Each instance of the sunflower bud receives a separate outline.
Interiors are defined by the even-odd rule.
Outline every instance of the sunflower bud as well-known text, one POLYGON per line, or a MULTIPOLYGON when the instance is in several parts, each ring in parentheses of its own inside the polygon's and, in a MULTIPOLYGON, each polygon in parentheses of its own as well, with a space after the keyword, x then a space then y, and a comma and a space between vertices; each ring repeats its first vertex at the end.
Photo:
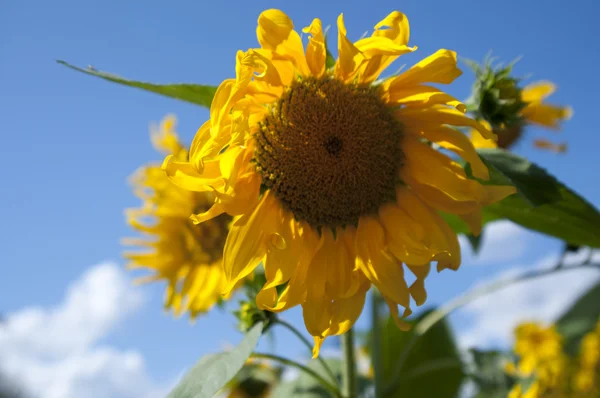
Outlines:
POLYGON ((475 114, 476 118, 485 120, 495 129, 509 127, 511 128, 516 126, 521 127, 524 122, 520 112, 528 105, 522 99, 522 90, 519 86, 520 79, 511 76, 513 66, 514 62, 505 67, 500 66, 494 67, 491 60, 485 60, 482 66, 474 62, 469 62, 476 75, 476 80, 473 86, 471 98, 467 101, 468 109, 475 114))

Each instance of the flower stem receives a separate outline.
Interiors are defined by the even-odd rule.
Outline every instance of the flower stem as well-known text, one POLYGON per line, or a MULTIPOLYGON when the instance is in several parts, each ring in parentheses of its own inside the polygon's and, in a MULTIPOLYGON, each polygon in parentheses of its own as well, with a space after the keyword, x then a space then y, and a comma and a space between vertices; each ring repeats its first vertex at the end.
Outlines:
POLYGON ((341 336, 343 354, 343 358, 342 391, 344 398, 357 398, 357 392, 356 364, 354 346, 354 336, 353 329, 351 329, 341 336))
MULTIPOLYGON (((583 263, 573 266, 538 269, 509 278, 503 278, 489 283, 483 286, 471 290, 464 294, 453 299, 443 306, 424 317, 415 327, 396 364, 391 384, 386 389, 386 394, 391 395, 402 381, 401 372, 412 348, 413 348, 419 337, 423 335, 437 323, 455 310, 469 303, 474 300, 514 284, 564 271, 577 269, 585 267, 591 267, 600 268, 600 263, 593 263, 588 260, 583 263)), ((560 264, 565 259, 561 256, 560 264)))
MULTIPOLYGON (((312 354, 313 346, 305 336, 297 329, 294 326, 287 322, 278 318, 273 323, 278 324, 286 328, 290 331, 302 341, 307 347, 312 354)), ((317 359, 331 378, 332 381, 337 384, 337 377, 322 356, 319 356, 317 359)))
POLYGON ((255 358, 259 358, 266 359, 278 362, 284 365, 294 367, 304 372, 314 378, 336 397, 343 398, 337 386, 330 383, 322 377, 315 371, 311 369, 306 366, 292 360, 286 358, 271 354, 264 353, 260 353, 254 352, 251 356, 255 358))
POLYGON ((372 363, 374 374, 374 398, 383 398, 383 380, 381 350, 381 322, 379 310, 381 302, 381 298, 378 292, 373 289, 372 296, 372 356, 372 363))

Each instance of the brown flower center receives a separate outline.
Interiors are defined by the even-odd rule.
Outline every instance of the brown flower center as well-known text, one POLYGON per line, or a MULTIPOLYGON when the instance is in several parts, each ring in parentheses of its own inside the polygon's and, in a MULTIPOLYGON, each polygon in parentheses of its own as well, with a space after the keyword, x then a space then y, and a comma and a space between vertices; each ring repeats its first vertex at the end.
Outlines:
POLYGON ((402 154, 400 150, 401 126, 381 99, 376 89, 371 87, 363 88, 327 77, 318 79, 312 77, 294 82, 282 97, 271 106, 269 114, 260 124, 260 128, 256 136, 257 144, 254 156, 257 171, 262 175, 264 187, 272 190, 285 207, 294 214, 297 219, 307 221, 312 227, 356 225, 360 216, 376 213, 383 203, 394 200, 402 154))

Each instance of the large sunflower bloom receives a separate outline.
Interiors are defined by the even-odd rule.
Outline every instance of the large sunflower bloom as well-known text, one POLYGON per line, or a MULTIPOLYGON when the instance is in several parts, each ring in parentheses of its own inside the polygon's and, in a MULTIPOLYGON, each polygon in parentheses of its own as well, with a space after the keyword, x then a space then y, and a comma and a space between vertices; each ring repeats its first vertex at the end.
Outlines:
POLYGON ((271 8, 258 17, 257 37, 261 47, 236 54, 236 78, 225 80, 218 89, 210 109, 210 119, 198 131, 190 150, 190 161, 180 161, 170 155, 162 165, 173 182, 191 191, 214 191, 216 198, 211 210, 191 217, 199 225, 224 213, 235 216, 225 244, 223 261, 227 282, 225 294, 262 262, 267 280, 256 299, 258 308, 278 312, 301 304, 306 328, 315 339, 315 357, 325 337, 345 333, 360 315, 371 283, 380 290, 400 328, 407 325, 400 319, 398 305, 404 308, 403 316, 409 315, 411 296, 419 306, 426 301, 424 281, 434 260, 438 270, 459 268, 460 252, 457 236, 437 211, 459 214, 477 235, 481 227, 481 208, 515 192, 513 187, 483 185, 468 178, 461 165, 429 145, 430 141, 467 159, 476 178, 487 179, 489 173, 466 136, 451 126, 468 126, 478 129, 485 138, 495 138, 487 128, 466 116, 464 104, 428 83, 450 83, 462 73, 456 66, 456 53, 441 49, 401 74, 377 82, 383 70, 401 55, 417 49, 409 46, 409 25, 404 13, 393 12, 375 26, 375 33, 354 43, 347 38, 342 14, 338 19, 338 57, 333 69, 326 68, 326 49, 321 20, 315 19, 302 31, 309 35, 306 50, 288 15, 271 8), (417 278, 409 287, 404 274, 408 268, 417 278))
MULTIPOLYGON (((572 115, 572 108, 567 106, 560 106, 547 103, 544 100, 556 91, 556 86, 552 83, 548 81, 538 81, 525 86, 520 92, 520 100, 526 105, 518 112, 518 118, 523 121, 510 126, 499 127, 493 130, 499 136, 496 141, 487 139, 483 136, 476 129, 471 130, 471 139, 476 148, 511 148, 522 136, 525 128, 528 123, 544 127, 553 130, 559 130, 561 121, 568 120, 572 115)), ((550 150, 556 152, 566 152, 566 144, 557 144, 545 139, 535 139, 534 144, 537 148, 550 150)))
MULTIPOLYGON (((143 268, 152 270, 154 274, 141 279, 144 281, 166 280, 169 284, 166 291, 165 308, 171 308, 177 314, 189 310, 192 317, 208 310, 221 299, 221 292, 226 285, 226 281, 222 266, 222 254, 228 226, 232 218, 225 214, 214 218, 198 226, 193 225, 189 218, 191 213, 207 210, 211 207, 214 200, 212 193, 206 192, 192 192, 178 187, 171 183, 158 164, 141 167, 132 178, 135 194, 144 201, 140 208, 126 211, 129 224, 138 231, 146 235, 142 238, 124 240, 125 244, 143 247, 149 249, 141 252, 128 252, 123 255, 130 260, 129 268, 143 268)), ((170 116, 163 120, 159 129, 153 129, 152 140, 155 148, 181 161, 187 161, 188 151, 180 142, 174 129, 175 119, 170 116)))

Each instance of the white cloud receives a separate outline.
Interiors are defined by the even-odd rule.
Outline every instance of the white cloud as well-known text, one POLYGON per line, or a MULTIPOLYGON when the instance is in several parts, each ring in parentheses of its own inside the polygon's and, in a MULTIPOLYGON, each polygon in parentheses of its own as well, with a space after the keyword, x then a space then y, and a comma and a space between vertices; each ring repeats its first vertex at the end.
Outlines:
POLYGON ((0 366, 5 373, 33 395, 42 398, 111 397, 118 398, 158 397, 164 395, 164 391, 148 377, 142 355, 134 351, 121 351, 98 343, 126 317, 142 306, 143 298, 139 289, 135 289, 122 270, 114 264, 101 264, 91 268, 68 288, 64 300, 55 307, 30 307, 8 315, 0 328, 0 366))
MULTIPOLYGON (((513 330, 516 325, 524 321, 534 321, 544 323, 549 323, 553 321, 574 302, 574 300, 600 280, 600 274, 597 269, 589 268, 581 268, 572 270, 563 271, 529 281, 512 285, 497 292, 483 297, 464 307, 461 313, 471 320, 469 328, 458 326, 460 344, 466 348, 476 346, 483 347, 493 345, 507 346, 511 343, 513 330)), ((496 279, 512 277, 532 269, 539 269, 553 266, 558 259, 554 254, 541 259, 533 268, 514 267, 500 274, 496 279)))
POLYGON ((529 239, 535 234, 509 221, 504 220, 491 223, 484 228, 479 254, 476 255, 472 253, 471 246, 467 239, 463 236, 460 236, 459 241, 466 258, 465 263, 476 265, 504 263, 508 261, 514 261, 523 255, 526 251, 529 239))

